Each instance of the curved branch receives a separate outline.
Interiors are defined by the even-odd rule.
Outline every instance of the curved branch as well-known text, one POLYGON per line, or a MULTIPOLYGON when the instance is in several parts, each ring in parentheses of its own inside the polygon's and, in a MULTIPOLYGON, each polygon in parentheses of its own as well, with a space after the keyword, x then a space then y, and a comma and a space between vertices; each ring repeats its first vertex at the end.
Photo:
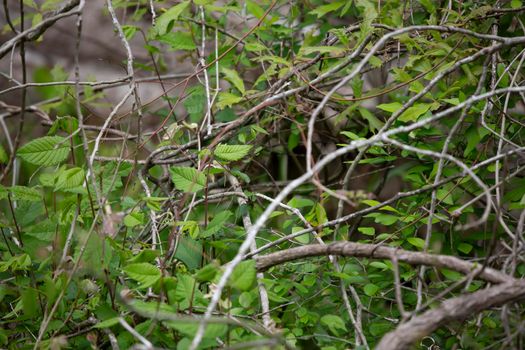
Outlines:
POLYGON ((51 17, 45 19, 41 22, 34 26, 20 33, 0 46, 0 59, 11 50, 19 41, 23 39, 26 41, 33 41, 37 39, 49 28, 56 22, 61 19, 70 16, 78 14, 82 11, 83 4, 76 9, 72 10, 75 7, 80 4, 80 0, 70 0, 57 10, 55 11, 51 17))
POLYGON ((265 255, 255 257, 257 270, 262 271, 266 270, 273 266, 279 265, 287 262, 303 258, 320 256, 337 255, 349 257, 362 257, 376 259, 390 259, 395 258, 399 261, 414 265, 422 265, 433 266, 439 268, 445 268, 466 274, 475 271, 479 278, 492 283, 503 283, 517 281, 512 277, 507 275, 497 270, 487 267, 483 270, 481 265, 462 260, 453 256, 424 253, 425 252, 414 252, 391 247, 352 242, 338 242, 328 245, 309 245, 288 249, 265 255))
POLYGON ((457 321, 461 321, 492 307, 501 306, 505 304, 525 298, 525 280, 515 280, 510 282, 500 284, 496 286, 468 294, 446 300, 438 307, 428 311, 399 326, 394 330, 385 335, 377 346, 375 350, 393 350, 410 349, 412 345, 424 337, 430 334, 441 326, 447 323, 457 321))

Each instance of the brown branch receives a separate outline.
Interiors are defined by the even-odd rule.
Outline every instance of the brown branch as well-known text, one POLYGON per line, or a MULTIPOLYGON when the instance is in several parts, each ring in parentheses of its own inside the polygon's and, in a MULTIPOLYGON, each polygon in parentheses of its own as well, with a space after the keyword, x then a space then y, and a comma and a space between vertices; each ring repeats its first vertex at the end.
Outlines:
POLYGON ((62 18, 77 14, 81 9, 71 10, 80 3, 80 0, 70 0, 57 10, 52 15, 36 25, 20 33, 0 46, 0 59, 11 50, 20 40, 29 41, 33 41, 37 39, 50 27, 56 22, 62 18))
POLYGON ((407 263, 413 265, 422 265, 433 266, 439 268, 445 268, 466 274, 476 271, 479 278, 492 283, 503 283, 517 281, 512 277, 507 275, 497 270, 487 267, 481 270, 481 266, 477 264, 462 260, 456 257, 452 256, 415 252, 384 246, 351 242, 337 242, 329 245, 309 245, 288 249, 265 255, 255 257, 257 270, 264 271, 271 267, 295 260, 308 257, 335 255, 350 257, 362 257, 376 259, 396 259, 401 262, 407 263))
POLYGON ((399 326, 394 330, 385 335, 377 346, 375 350, 394 350, 411 349, 414 344, 424 337, 430 334, 441 326, 450 322, 461 321, 492 307, 502 306, 502 305, 525 298, 525 280, 515 280, 510 282, 500 284, 496 286, 468 294, 446 300, 438 307, 428 311, 399 326))

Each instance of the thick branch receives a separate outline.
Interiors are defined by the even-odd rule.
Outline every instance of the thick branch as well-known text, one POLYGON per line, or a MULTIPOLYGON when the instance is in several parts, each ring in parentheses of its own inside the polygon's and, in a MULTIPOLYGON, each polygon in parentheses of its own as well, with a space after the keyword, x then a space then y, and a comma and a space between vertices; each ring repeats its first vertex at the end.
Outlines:
MULTIPOLYGON (((285 250, 265 255, 255 257, 258 272, 263 271, 271 267, 295 260, 308 257, 335 255, 350 257, 363 257, 375 259, 388 259, 397 258, 398 261, 407 263, 413 265, 422 265, 433 266, 439 268, 445 268, 466 274, 481 268, 481 266, 473 263, 468 262, 452 256, 432 254, 420 252, 415 252, 384 246, 351 242, 338 242, 328 245, 309 245, 285 250)), ((514 278, 494 269, 487 267, 477 274, 479 278, 492 283, 502 283, 515 281, 514 278)))
POLYGON ((393 331, 385 335, 376 348, 376 350, 399 350, 410 349, 417 341, 430 334, 444 324, 451 322, 463 320, 492 307, 501 306, 505 304, 525 298, 525 281, 521 280, 516 280, 511 282, 503 283, 493 287, 446 300, 438 307, 428 311, 399 326, 393 331))

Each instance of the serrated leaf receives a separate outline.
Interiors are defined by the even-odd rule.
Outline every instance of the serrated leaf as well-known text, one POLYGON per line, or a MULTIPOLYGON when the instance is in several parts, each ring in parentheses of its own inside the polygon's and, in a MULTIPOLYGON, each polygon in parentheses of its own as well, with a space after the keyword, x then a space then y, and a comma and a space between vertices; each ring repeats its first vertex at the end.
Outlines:
POLYGON ((182 12, 188 7, 190 1, 184 1, 172 7, 157 18, 155 27, 158 35, 162 35, 169 31, 171 26, 173 22, 177 20, 182 12))
POLYGON ((41 192, 34 188, 23 186, 14 186, 9 188, 9 190, 13 198, 11 199, 16 200, 20 200, 32 202, 37 202, 42 200, 42 196, 41 192))
POLYGON ((123 222, 126 227, 130 227, 131 228, 140 225, 144 223, 144 214, 140 212, 132 212, 124 217, 123 222))
POLYGON ((222 67, 221 70, 227 80, 233 84, 242 95, 244 95, 246 91, 245 90, 244 82, 243 81, 237 72, 237 71, 222 67))
POLYGON ((331 332, 337 335, 339 335, 341 330, 346 332, 347 331, 344 320, 339 316, 335 315, 325 315, 321 317, 321 323, 329 328, 331 332))
POLYGON ((155 266, 148 263, 138 263, 134 264, 131 264, 122 269, 130 278, 140 283, 140 288, 146 288, 151 286, 159 280, 161 276, 161 272, 158 267, 155 266))
POLYGON ((58 164, 66 160, 69 154, 70 150, 69 144, 67 143, 65 138, 58 136, 46 136, 34 140, 24 145, 18 150, 17 155, 24 160, 33 164, 38 165, 50 166, 58 164))
POLYGON ((197 281, 191 276, 186 274, 182 274, 178 276, 178 279, 174 294, 174 301, 178 302, 181 309, 184 309, 188 307, 192 299, 192 295, 194 298, 194 291, 197 289, 198 285, 197 281))
POLYGON ((186 235, 184 235, 179 239, 179 243, 176 253, 175 251, 174 257, 183 262, 187 266, 189 270, 193 270, 201 266, 202 256, 202 244, 198 241, 197 241, 186 235))
POLYGON ((329 4, 320 6, 313 10, 309 12, 309 14, 318 16, 316 18, 320 18, 330 12, 336 11, 337 10, 342 7, 345 3, 344 1, 340 2, 336 2, 329 4))
POLYGON ((264 46, 264 45, 258 42, 246 42, 244 46, 245 50, 249 51, 250 52, 261 52, 268 49, 264 46))
POLYGON ((227 161, 237 161, 241 159, 248 154, 252 146, 250 145, 233 145, 219 144, 214 151, 215 156, 227 161))
POLYGON ((42 186, 47 187, 54 187, 55 185, 55 181, 57 177, 58 174, 54 173, 44 173, 39 176, 39 181, 42 186))
POLYGON ((197 122, 201 120, 204 114, 205 104, 206 106, 206 101, 205 90, 199 85, 195 87, 188 90, 188 97, 184 100, 183 104, 187 111, 190 115, 190 122, 197 122))
POLYGON ((399 116, 398 120, 405 122, 407 122, 416 121, 420 116, 424 114, 430 109, 432 105, 430 104, 425 104, 421 103, 423 104, 417 104, 409 108, 399 116))
POLYGON ((185 192, 196 192, 203 189, 206 183, 206 176, 201 172, 193 168, 189 167, 171 167, 170 170, 172 180, 178 190, 185 192))
POLYGON ((188 33, 179 32, 173 32, 167 33, 163 35, 158 38, 159 41, 168 45, 171 51, 182 50, 191 51, 196 49, 196 46, 192 36, 188 33))
POLYGON ((255 281, 256 273, 255 264, 255 260, 248 260, 242 262, 236 266, 229 280, 228 284, 232 287, 239 290, 244 291, 250 290, 252 286, 255 281))
POLYGON ((52 242, 56 237, 57 232, 58 228, 58 224, 53 219, 48 219, 39 222, 34 225, 29 227, 24 230, 24 235, 25 235, 37 238, 39 241, 52 242))
POLYGON ((76 168, 69 169, 61 172, 58 177, 55 186, 55 190, 66 190, 74 188, 82 185, 84 181, 85 172, 82 168, 74 167, 76 168))
POLYGON ((216 233, 222 228, 223 228, 225 223, 229 218, 233 214, 229 211, 222 211, 215 215, 214 217, 209 223, 205 230, 199 235, 199 238, 206 238, 216 233))
POLYGON ((380 129, 385 124, 380 120, 376 117, 376 116, 366 109, 361 107, 358 109, 363 119, 364 119, 368 121, 370 128, 371 131, 376 131, 380 129))
POLYGON ((219 109, 223 109, 227 107, 230 107, 235 104, 242 100, 242 97, 226 92, 220 92, 219 95, 217 104, 216 104, 219 109))
POLYGON ((212 281, 215 277, 219 271, 218 266, 216 263, 212 263, 205 266, 197 271, 194 276, 197 281, 201 282, 205 282, 212 281))

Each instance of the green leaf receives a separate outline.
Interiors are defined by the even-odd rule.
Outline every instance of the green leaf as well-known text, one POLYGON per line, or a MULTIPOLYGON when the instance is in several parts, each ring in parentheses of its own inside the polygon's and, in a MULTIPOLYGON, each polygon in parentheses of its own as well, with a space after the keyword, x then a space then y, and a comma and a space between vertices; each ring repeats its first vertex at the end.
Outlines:
POLYGON ((255 2, 254 1, 246 0, 246 6, 247 10, 257 18, 259 19, 263 17, 265 11, 255 2))
POLYGON ((199 235, 199 238, 206 238, 218 232, 223 228, 225 223, 233 214, 229 211, 221 211, 213 217, 213 218, 209 223, 205 230, 199 235))
POLYGON ((171 51, 182 50, 191 51, 196 49, 196 46, 192 36, 188 33, 181 32, 177 31, 178 32, 171 32, 163 35, 158 38, 159 41, 168 45, 171 51))
POLYGON ((219 144, 214 151, 214 155, 217 157, 227 161, 237 161, 241 159, 247 155, 252 147, 251 145, 235 145, 219 144))
POLYGON ((418 237, 410 237, 406 239, 410 244, 418 248, 419 248, 423 249, 425 245, 425 241, 422 239, 418 237))
POLYGON ((201 282, 205 282, 212 281, 215 277, 219 271, 218 266, 216 263, 212 263, 205 266, 196 272, 194 276, 197 281, 201 282))
POLYGON ((385 124, 380 120, 376 117, 376 116, 366 109, 361 107, 358 109, 363 119, 364 119, 368 121, 370 128, 371 131, 378 131, 385 124))
POLYGON ((365 216, 366 217, 371 217, 375 218, 375 222, 382 225, 389 226, 393 224, 399 220, 399 217, 392 215, 381 213, 372 213, 365 216))
POLYGON ((376 106, 376 108, 380 109, 387 112, 393 113, 400 109, 403 105, 401 103, 397 102, 391 102, 393 103, 381 104, 376 106))
POLYGON ((129 264, 134 263, 153 262, 160 254, 161 253, 157 250, 150 250, 147 249, 140 251, 140 253, 134 256, 127 261, 129 264))
POLYGON ((337 56, 343 54, 346 50, 345 48, 329 46, 311 46, 309 47, 301 47, 300 52, 299 50, 299 55, 302 56, 308 55, 313 53, 330 54, 331 57, 337 56))
POLYGON ((162 203, 169 199, 170 198, 164 197, 143 197, 142 200, 145 201, 148 208, 154 211, 160 211, 162 208, 162 203))
POLYGON ((33 288, 28 288, 24 290, 23 290, 21 294, 21 298, 23 306, 24 313, 27 317, 31 318, 36 317, 39 313, 39 308, 37 308, 37 304, 39 304, 34 301, 38 300, 38 291, 33 288))
POLYGON ((220 94, 219 92, 218 100, 217 104, 216 104, 219 109, 223 109, 227 107, 230 107, 235 104, 242 100, 243 98, 239 96, 226 92, 221 92, 220 94))
POLYGON ((0 164, 6 164, 8 162, 9 158, 8 154, 7 153, 1 144, 0 145, 0 164))
POLYGON ((202 244, 198 241, 196 241, 184 234, 179 240, 179 244, 176 252, 174 256, 176 258, 183 262, 188 268, 189 270, 193 270, 200 267, 202 258, 202 244))
POLYGON ((109 328, 119 323, 120 316, 116 317, 113 317, 98 323, 93 327, 101 329, 104 328, 109 328))
POLYGON ((239 290, 244 291, 250 290, 252 286, 255 281, 256 273, 255 264, 255 260, 248 260, 242 262, 236 266, 229 280, 228 284, 232 287, 239 290))
POLYGON ((369 328, 370 334, 371 334, 376 337, 382 335, 392 328, 392 324, 390 322, 382 321, 378 321, 380 322, 375 322, 371 324, 370 324, 369 328))
POLYGON ((258 42, 254 41, 255 42, 246 42, 244 46, 245 50, 249 51, 250 52, 257 52, 259 53, 263 51, 267 50, 267 47, 262 44, 258 42))
POLYGON ((497 327, 497 323, 493 320, 491 318, 485 317, 482 321, 484 325, 492 329, 496 328, 497 327))
POLYGON ((24 230, 24 235, 34 237, 40 241, 51 242, 56 239, 57 229, 58 223, 57 225, 56 219, 45 219, 47 220, 40 221, 34 225, 29 227, 24 230))
MULTIPOLYGON (((196 322, 194 323, 179 321, 168 321, 163 323, 167 325, 167 326, 176 330, 182 334, 189 337, 193 337, 197 331, 200 325, 196 322)), ((228 329, 228 325, 224 324, 210 323, 206 328, 203 338, 208 339, 222 338, 227 333, 228 329)))
POLYGON ((184 1, 172 7, 157 18, 155 27, 158 35, 163 35, 171 29, 173 22, 177 20, 182 12, 187 8, 190 2, 188 1, 184 1))
MULTIPOLYGON (((294 237, 295 241, 296 240, 300 243, 304 244, 308 244, 310 241, 310 233, 307 233, 294 237)), ((294 234, 297 232, 304 230, 304 228, 302 227, 292 227, 292 234, 294 234)))
POLYGON ((420 103, 422 104, 417 104, 409 108, 399 116, 398 120, 405 122, 411 122, 416 121, 419 117, 427 112, 433 106, 430 104, 426 104, 420 103))
POLYGON ((138 27, 130 25, 123 25, 122 28, 124 35, 125 36, 127 40, 131 40, 134 36, 138 28, 138 27))
POLYGON ((321 317, 321 323, 329 328, 331 332, 337 335, 341 334, 340 333, 339 330, 341 330, 344 332, 348 331, 347 330, 344 320, 339 316, 330 314, 329 315, 325 315, 321 317))
POLYGON ((369 64, 374 68, 378 68, 382 66, 383 62, 379 58, 375 56, 371 56, 369 60, 369 64))
POLYGON ((145 217, 143 213, 139 212, 132 212, 124 217, 123 222, 126 227, 130 227, 131 228, 136 226, 141 225, 144 223, 144 219, 145 217))
POLYGON ((187 167, 171 167, 170 170, 172 180, 178 190, 185 192, 196 192, 203 189, 206 184, 206 176, 201 172, 193 168, 187 167))
POLYGON ((364 291, 367 296, 374 296, 378 292, 380 288, 376 285, 371 283, 364 285, 364 291))
POLYGON ((0 185, 0 200, 7 198, 8 198, 9 192, 8 188, 4 187, 5 186, 0 185))
POLYGON ((138 281, 140 284, 140 288, 146 288, 151 286, 159 280, 161 276, 161 272, 158 267, 155 266, 148 263, 138 263, 134 264, 131 264, 122 269, 128 276, 134 280, 138 281))
POLYGON ((31 187, 21 186, 14 186, 9 188, 11 194, 14 200, 20 200, 32 202, 37 202, 42 200, 42 196, 41 192, 36 189, 31 187))
POLYGON ((313 10, 309 12, 309 14, 318 16, 316 18, 320 18, 327 14, 327 13, 335 11, 342 7, 345 3, 346 2, 342 1, 340 2, 336 2, 329 4, 320 6, 313 10))
POLYGON ((179 303, 179 308, 184 310, 188 308, 192 301, 195 297, 197 293, 196 292, 198 289, 198 284, 196 280, 192 276, 185 274, 181 274, 176 277, 178 277, 177 284, 175 290, 173 294, 175 301, 179 303))
POLYGON ((377 261, 374 261, 370 263, 370 266, 385 270, 389 268, 385 263, 377 261))
POLYGON ((24 160, 33 164, 48 166, 59 164, 67 159, 70 151, 69 145, 65 138, 58 136, 46 136, 34 140, 24 145, 18 150, 17 155, 24 160))
POLYGON ((373 236, 375 233, 375 229, 372 227, 360 227, 359 226, 358 231, 364 234, 365 235, 373 236))
POLYGON ((243 81, 239 75, 237 71, 230 69, 222 67, 221 70, 227 80, 233 84, 242 95, 244 95, 246 91, 245 90, 244 82, 243 81))
POLYGON ((84 181, 85 173, 83 169, 76 167, 61 172, 58 176, 55 186, 55 191, 64 190, 68 190, 82 185, 84 181))
POLYGON ((472 245, 464 242, 463 242, 459 244, 458 243, 457 250, 465 254, 469 254, 472 251, 473 247, 472 245))
POLYGON ((433 0, 418 0, 421 5, 425 8, 425 10, 431 14, 435 13, 436 12, 436 8, 434 3, 433 0))
POLYGON ((511 0, 510 4, 511 8, 516 9, 522 7, 522 1, 518 0, 511 0))
POLYGON ((184 100, 183 104, 186 110, 190 115, 190 122, 199 122, 204 115, 204 113, 206 102, 205 90, 199 85, 188 90, 188 97, 184 100))

